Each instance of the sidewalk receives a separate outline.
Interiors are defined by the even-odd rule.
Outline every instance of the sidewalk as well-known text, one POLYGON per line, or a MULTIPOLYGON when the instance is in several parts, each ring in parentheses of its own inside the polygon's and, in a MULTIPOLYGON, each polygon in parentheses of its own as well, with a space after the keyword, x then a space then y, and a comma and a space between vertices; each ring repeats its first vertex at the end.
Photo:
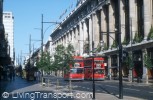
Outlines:
MULTIPOLYGON (((53 83, 52 81, 52 85, 51 83, 53 91, 57 93, 69 93, 71 94, 72 92, 73 98, 75 100, 92 100, 92 92, 90 92, 79 90, 76 88, 79 86, 72 86, 72 90, 70 90, 68 85, 70 84, 67 84, 63 86, 64 85, 59 85, 57 88, 56 83, 56 82, 53 83), (80 94, 81 95, 83 95, 82 99, 81 97, 80 94), (91 94, 90 96, 87 94, 91 94)), ((118 95, 110 94, 106 92, 102 92, 100 93, 96 93, 95 96, 96 99, 94 100, 120 100, 122 99, 117 98, 119 97, 118 95)), ((122 100, 139 100, 144 100, 144 99, 127 96, 124 96, 122 100)), ((57 77, 58 79, 62 79, 62 77, 57 77)), ((55 75, 54 77, 56 77, 55 75)))
MULTIPOLYGON (((5 81, 1 80, 0 83, 0 94, 2 94, 5 90, 9 81, 5 81)), ((1 96, 0 95, 0 97, 1 97, 1 96)))
MULTIPOLYGON (((81 89, 77 88, 80 86, 76 86, 74 85, 72 86, 72 90, 69 89, 69 84, 65 82, 61 83, 59 83, 57 87, 57 78, 62 82, 62 78, 53 76, 49 76, 50 80, 51 78, 51 83, 50 81, 49 86, 47 85, 42 86, 42 84, 37 82, 38 81, 26 81, 26 80, 19 77, 16 77, 16 79, 17 80, 9 82, 5 91, 7 93, 3 93, 3 97, 4 97, 7 99, 1 98, 1 100, 92 100, 92 92, 85 91, 81 89), (48 98, 43 98, 45 97, 47 96, 44 96, 50 93, 50 94, 55 94, 53 95, 48 98), (31 94, 29 96, 21 94, 23 93, 27 93, 31 94), (39 95, 41 95, 42 96, 38 98, 39 95), (53 96, 56 94, 58 96, 53 96), (59 96, 58 98, 56 97, 59 96)), ((118 95, 110 94, 106 92, 101 92, 97 93, 96 91, 96 99, 94 100, 119 100, 118 97, 118 95)), ((131 97, 129 96, 124 96, 122 100, 143 100, 143 99, 131 97)), ((47 83, 47 80, 46 81, 46 82, 47 83)))
MULTIPOLYGON (((153 79, 149 79, 148 82, 148 83, 143 82, 142 80, 139 82, 137 82, 137 78, 134 78, 134 82, 130 82, 129 83, 128 78, 123 77, 122 81, 123 79, 123 83, 128 84, 134 85, 137 86, 153 86, 153 79)), ((115 82, 119 82, 119 80, 117 79, 112 78, 111 80, 107 78, 105 79, 109 81, 111 82, 111 81, 115 82)))
MULTIPOLYGON (((7 86, 5 90, 1 95, 2 97, 1 96, 0 100, 57 100, 56 95, 57 94, 56 90, 55 85, 51 85, 50 87, 42 86, 42 84, 36 81, 25 81, 27 80, 20 78, 22 77, 15 77, 17 78, 13 81, 10 81, 7 86)), ((61 100, 75 100, 72 98, 69 97, 71 96, 67 96, 67 98, 58 99, 61 100)))
POLYGON ((138 78, 134 78, 134 82, 130 82, 129 83, 128 78, 123 78, 123 82, 126 84, 136 86, 149 86, 153 87, 153 79, 149 79, 148 82, 149 83, 146 83, 141 80, 140 81, 139 83, 137 79, 138 78))

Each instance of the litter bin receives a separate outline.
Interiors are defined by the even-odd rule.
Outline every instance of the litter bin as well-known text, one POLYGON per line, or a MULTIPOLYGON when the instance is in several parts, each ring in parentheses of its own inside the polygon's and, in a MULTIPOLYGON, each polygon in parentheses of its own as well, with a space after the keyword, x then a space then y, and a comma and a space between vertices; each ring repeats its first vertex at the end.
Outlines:
POLYGON ((137 80, 138 83, 142 82, 141 81, 140 77, 138 77, 137 80))
POLYGON ((45 78, 43 78, 43 83, 45 83, 45 78))

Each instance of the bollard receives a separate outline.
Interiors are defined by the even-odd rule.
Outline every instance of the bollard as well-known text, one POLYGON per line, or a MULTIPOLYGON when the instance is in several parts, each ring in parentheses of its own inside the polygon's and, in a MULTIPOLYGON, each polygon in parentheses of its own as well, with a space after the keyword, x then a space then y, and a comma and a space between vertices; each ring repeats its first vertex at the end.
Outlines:
POLYGON ((140 83, 140 77, 137 78, 137 83, 140 83))
POLYGON ((43 78, 43 83, 45 83, 45 78, 43 78))
POLYGON ((43 87, 43 76, 41 80, 42 82, 41 81, 42 85, 43 87))
POLYGON ((48 78, 48 88, 49 86, 50 80, 48 78))
POLYGON ((71 93, 72 92, 72 88, 71 79, 69 81, 69 92, 71 93))
POLYGON ((42 86, 43 86, 47 85, 45 83, 45 78, 42 77, 42 86))
POLYGON ((59 84, 59 80, 57 79, 56 89, 58 89, 59 84))

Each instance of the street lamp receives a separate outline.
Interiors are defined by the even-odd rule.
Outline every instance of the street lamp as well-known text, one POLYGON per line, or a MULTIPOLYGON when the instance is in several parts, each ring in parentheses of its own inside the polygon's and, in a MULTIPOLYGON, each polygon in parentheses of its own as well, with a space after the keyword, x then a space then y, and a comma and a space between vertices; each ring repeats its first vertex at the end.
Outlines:
MULTIPOLYGON (((94 61, 95 54, 93 53, 93 49, 94 41, 92 41, 92 52, 90 56, 92 58, 92 62, 93 74, 92 72, 93 80, 92 78, 93 85, 92 83, 93 91, 93 99, 95 99, 95 78, 94 74, 95 74, 94 61)), ((100 41, 101 48, 102 47, 103 47, 104 42, 102 41, 100 41)))
MULTIPOLYGON (((118 51, 119 55, 119 99, 122 99, 123 97, 123 91, 122 78, 122 65, 121 67, 122 63, 122 50, 121 37, 121 32, 120 34, 118 30, 117 34, 118 32, 118 38, 119 40, 117 49, 119 52, 118 51)), ((108 35, 114 40, 115 40, 112 36, 108 34, 103 34, 108 32, 103 32, 100 34, 104 35, 108 35)), ((108 33, 114 34, 117 32, 110 32, 108 33)))
MULTIPOLYGON (((44 23, 51 23, 56 24, 60 24, 62 22, 44 22, 43 19, 43 13, 42 15, 41 28, 41 56, 43 56, 43 41, 44 37, 43 26, 44 23)), ((49 28, 48 26, 47 30, 49 28)), ((61 27, 58 28, 61 29, 61 27)), ((45 31, 46 33, 46 30, 45 31)))
POLYGON ((94 75, 95 71, 94 66, 94 55, 90 56, 92 57, 92 61, 93 73, 93 99, 95 99, 95 80, 94 75))
MULTIPOLYGON (((43 19, 43 13, 41 19, 42 19, 41 22, 41 57, 42 61, 43 61, 42 57, 43 59, 43 44, 44 34, 48 28, 50 27, 48 27, 45 31, 44 33, 43 26, 44 25, 42 24, 47 23, 60 24, 62 22, 44 22, 43 19)), ((61 27, 58 28, 61 29, 61 27)), ((42 75, 43 77, 43 72, 42 75)))
MULTIPOLYGON (((120 0, 117 1, 118 5, 118 9, 117 7, 118 12, 117 17, 118 24, 117 28, 117 32, 115 32, 119 34, 117 35, 118 37, 117 36, 118 40, 118 46, 119 60, 119 99, 123 99, 123 89, 122 76, 122 50, 121 37, 121 22, 120 18, 121 20, 120 15, 120 0)), ((108 34, 114 41, 115 39, 108 34)), ((114 32, 107 32, 110 33, 116 33, 114 32)), ((106 32, 102 32, 102 34, 104 33, 108 33, 106 32)))
POLYGON ((118 37, 119 51, 119 99, 123 99, 123 89, 122 76, 122 50, 121 37, 121 24, 120 11, 120 0, 118 0, 118 14, 117 18, 118 22, 118 37))

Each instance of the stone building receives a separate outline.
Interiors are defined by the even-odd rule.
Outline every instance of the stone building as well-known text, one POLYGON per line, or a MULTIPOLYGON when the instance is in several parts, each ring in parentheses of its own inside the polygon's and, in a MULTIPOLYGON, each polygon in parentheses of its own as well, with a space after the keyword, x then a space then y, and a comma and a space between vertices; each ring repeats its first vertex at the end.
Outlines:
POLYGON ((6 80, 6 79, 3 73, 7 74, 6 73, 4 70, 5 70, 7 65, 11 64, 11 60, 9 56, 9 52, 8 43, 7 36, 5 34, 5 30, 3 22, 3 0, 0 0, 0 80, 3 80, 1 79, 5 80, 6 80))
POLYGON ((11 59, 11 62, 15 63, 14 62, 14 58, 15 60, 14 55, 15 57, 14 53, 15 54, 14 48, 15 50, 14 45, 14 17, 12 12, 5 12, 7 11, 3 12, 3 22, 5 29, 5 35, 7 35, 8 42, 10 55, 11 59))
POLYGON ((8 43, 7 36, 5 34, 5 30, 3 22, 3 0, 0 0, 0 65, 4 65, 2 66, 7 65, 11 63, 10 61, 9 52, 8 43))
MULTIPOLYGON (((121 40, 123 48, 127 53, 128 56, 132 55, 133 67, 133 76, 138 77, 145 78, 148 71, 149 75, 149 78, 153 78, 153 67, 147 70, 146 66, 146 62, 144 60, 146 53, 150 59, 153 64, 153 26, 152 28, 153 22, 153 0, 120 0, 120 6, 121 26, 118 25, 119 21, 118 16, 119 12, 117 8, 118 6, 118 0, 81 0, 74 10, 70 13, 52 33, 51 35, 52 41, 52 46, 51 50, 54 51, 54 49, 57 45, 62 44, 66 47, 69 42, 74 46, 75 50, 75 55, 81 55, 88 54, 99 46, 100 42, 103 41, 104 43, 102 49, 97 53, 102 55, 101 56, 105 57, 105 62, 107 63, 106 70, 106 75, 111 75, 115 77, 117 75, 119 58, 118 53, 118 35, 117 31, 119 26, 121 29, 121 40), (85 46, 87 46, 88 50, 85 49, 85 46), (62 27, 62 29, 59 28, 62 27)), ((122 68, 123 76, 128 77, 130 72, 129 68, 127 64, 123 63, 122 68)))

